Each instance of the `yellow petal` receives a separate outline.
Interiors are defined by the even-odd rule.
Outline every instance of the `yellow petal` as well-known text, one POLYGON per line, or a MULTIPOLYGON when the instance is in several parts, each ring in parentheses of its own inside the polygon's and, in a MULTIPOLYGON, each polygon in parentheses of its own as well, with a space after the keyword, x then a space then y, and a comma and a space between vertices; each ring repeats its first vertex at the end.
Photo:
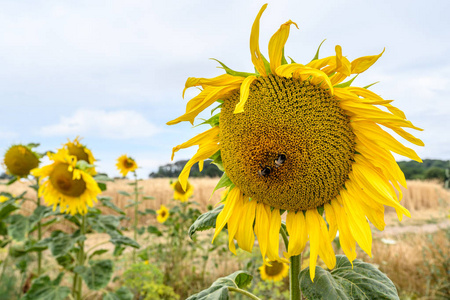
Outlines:
POLYGON ((335 49, 336 53, 336 72, 339 72, 347 76, 350 76, 351 74, 351 67, 350 63, 347 58, 343 57, 342 54, 342 49, 340 45, 336 45, 335 49))
POLYGON ((216 143, 212 143, 208 144, 205 144, 200 147, 199 148, 197 152, 186 164, 180 174, 179 177, 180 184, 182 185, 182 189, 186 191, 187 183, 191 167, 197 162, 207 159, 214 154, 219 150, 220 150, 220 146, 216 143))
MULTIPOLYGON (((339 232, 339 236, 340 244, 345 254, 351 263, 356 257, 356 241, 351 233, 350 228, 348 222, 348 218, 345 213, 344 209, 339 203, 339 201, 331 201, 331 205, 335 214, 339 232)), ((336 196, 340 199, 341 201, 340 196, 336 196)))
POLYGON ((319 70, 326 66, 331 66, 329 73, 325 72, 328 75, 333 72, 334 72, 336 65, 335 67, 336 60, 335 56, 331 56, 324 58, 311 61, 311 62, 306 65, 308 67, 316 69, 320 69, 319 70))
POLYGON ((256 207, 256 212, 255 229, 255 233, 257 237, 263 259, 265 259, 269 243, 268 239, 268 235, 270 227, 270 220, 271 214, 270 207, 262 203, 258 203, 256 207))
POLYGON ((235 200, 235 204, 233 210, 233 212, 229 218, 227 223, 229 243, 229 248, 232 253, 236 255, 236 248, 234 242, 234 238, 238 230, 240 224, 242 220, 241 215, 242 217, 244 202, 244 197, 242 193, 238 193, 238 194, 235 200))
POLYGON ((260 75, 265 76, 266 72, 259 46, 259 35, 260 19, 263 13, 267 6, 267 4, 264 4, 257 15, 252 27, 250 39, 250 49, 252 61, 256 69, 260 75))
POLYGON ((309 236, 310 244, 310 265, 309 263, 310 271, 310 279, 314 282, 315 273, 315 269, 318 255, 318 251, 320 240, 319 233, 320 235, 320 224, 316 215, 317 211, 315 209, 311 210, 307 210, 305 216, 306 216, 307 230, 309 236))
POLYGON ((364 212, 360 207, 359 200, 356 195, 351 195, 345 190, 341 190, 341 197, 349 225, 350 231, 352 235, 358 243, 361 248, 371 257, 372 236, 371 233, 370 226, 365 217, 364 212))
POLYGON ((216 87, 230 85, 235 85, 239 86, 243 81, 244 77, 235 76, 227 74, 225 74, 212 78, 201 78, 189 77, 186 82, 185 84, 185 88, 183 90, 183 97, 184 99, 185 92, 188 88, 196 86, 202 86, 202 88, 204 88, 208 86, 214 86, 216 87))
POLYGON ((281 217, 279 209, 274 209, 272 210, 270 220, 270 226, 268 234, 268 244, 267 255, 270 260, 278 260, 279 258, 279 239, 281 223, 281 217))
POLYGON ((254 81, 258 78, 254 76, 249 76, 247 77, 246 77, 242 84, 240 88, 240 100, 238 104, 237 104, 235 108, 234 113, 240 113, 244 112, 244 106, 248 98, 249 94, 250 86, 252 83, 254 81))
POLYGON ((273 74, 275 74, 276 69, 281 65, 281 61, 282 57, 283 49, 288 38, 290 30, 290 25, 294 24, 298 28, 296 23, 289 20, 289 21, 281 25, 279 29, 271 38, 269 42, 269 53, 270 67, 273 74))
POLYGON ((244 211, 238 231, 236 235, 236 239, 238 243, 239 247, 246 251, 251 252, 254 244, 255 238, 253 227, 255 216, 257 203, 254 199, 250 201, 246 200, 243 210, 244 211))
POLYGON ((307 241, 307 234, 305 218, 302 211, 296 213, 296 212, 291 211, 287 213, 286 222, 286 227, 290 237, 288 247, 288 253, 287 257, 294 256, 298 255, 303 252, 307 241))
POLYGON ((216 222, 216 226, 214 235, 212 241, 216 240, 215 239, 222 230, 224 226, 225 226, 233 213, 235 213, 234 207, 235 207, 237 199, 238 199, 241 193, 239 189, 235 187, 229 191, 227 196, 223 210, 221 211, 217 217, 216 222))
POLYGON ((351 73, 353 74, 357 74, 361 73, 365 71, 376 62, 379 58, 384 53, 385 49, 383 49, 383 50, 379 55, 367 56, 361 57, 356 59, 351 62, 351 73))
POLYGON ((312 77, 311 82, 316 85, 323 84, 326 86, 323 88, 328 88, 333 95, 333 87, 328 76, 323 72, 319 70, 304 66, 305 65, 295 64, 282 65, 276 69, 276 74, 284 77, 289 78, 293 76, 300 76, 301 80, 305 80, 311 76, 312 77))
POLYGON ((332 205, 328 203, 324 205, 324 209, 325 209, 327 223, 329 224, 329 237, 330 241, 333 241, 336 236, 338 228, 336 218, 334 211, 331 206, 332 205))
POLYGON ((217 144, 219 142, 218 137, 220 130, 218 126, 215 126, 208 130, 181 144, 173 148, 172 153, 171 160, 173 160, 175 152, 179 151, 180 149, 184 149, 195 145, 199 145, 209 143, 216 141, 217 144))

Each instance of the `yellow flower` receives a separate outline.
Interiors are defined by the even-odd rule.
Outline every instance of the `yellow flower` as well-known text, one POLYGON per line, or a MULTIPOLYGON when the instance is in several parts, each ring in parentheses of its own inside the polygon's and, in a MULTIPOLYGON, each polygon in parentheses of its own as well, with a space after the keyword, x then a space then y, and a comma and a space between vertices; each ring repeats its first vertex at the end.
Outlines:
POLYGON ((350 62, 343 54, 340 46, 335 47, 336 55, 318 59, 318 55, 308 63, 288 63, 284 57, 284 47, 293 21, 285 22, 269 41, 269 63, 259 50, 259 22, 267 3, 260 10, 253 25, 250 38, 250 52, 256 73, 235 72, 221 63, 227 73, 211 79, 201 78, 188 78, 185 89, 195 86, 202 87, 201 93, 188 102, 185 114, 169 122, 169 126, 184 121, 192 122, 200 112, 219 100, 220 112, 207 121, 213 127, 175 148, 171 156, 180 149, 198 145, 199 149, 186 165, 179 176, 182 187, 186 189, 190 168, 197 162, 202 166, 204 160, 211 157, 217 163, 222 165, 229 186, 224 208, 217 218, 214 239, 227 224, 230 250, 235 253, 234 238, 242 249, 251 252, 256 234, 263 258, 267 257, 272 261, 280 260, 279 249, 279 235, 282 214, 286 213, 286 225, 290 238, 285 258, 301 254, 308 240, 310 249, 310 277, 314 280, 317 257, 320 256, 329 269, 334 268, 336 261, 331 243, 339 229, 340 245, 351 262, 356 258, 356 243, 371 256, 372 237, 369 221, 380 230, 384 230, 384 205, 395 207, 400 221, 403 215, 410 217, 410 212, 400 205, 401 195, 400 185, 406 187, 406 181, 391 152, 422 162, 418 155, 380 127, 387 127, 411 143, 423 146, 423 142, 402 128, 421 130, 408 121, 403 112, 375 93, 365 88, 350 86, 355 77, 343 83, 348 76, 366 71, 382 54, 360 57, 350 62))
POLYGON ((124 154, 117 159, 117 163, 116 165, 123 177, 124 177, 129 173, 127 172, 132 172, 136 170, 138 167, 134 159, 133 159, 125 154, 124 154))
MULTIPOLYGON (((71 155, 76 156, 77 160, 78 161, 83 160, 87 162, 89 164, 93 165, 96 161, 90 149, 80 143, 81 138, 77 136, 73 141, 68 140, 68 141, 64 146, 68 151, 69 155, 71 155)), ((88 168, 89 172, 92 176, 96 174, 95 168, 88 168)))
POLYGON ((85 171, 76 168, 77 158, 69 154, 67 149, 63 148, 54 154, 48 153, 48 158, 54 162, 50 165, 37 169, 32 170, 33 175, 40 178, 39 197, 43 196, 44 200, 47 205, 53 205, 54 210, 59 206, 62 213, 69 213, 73 215, 77 213, 86 214, 88 206, 93 207, 93 202, 97 201, 96 197, 101 191, 97 183, 90 174, 85 171))
POLYGON ((176 180, 178 181, 172 183, 171 185, 174 191, 174 196, 173 196, 175 200, 180 200, 178 201, 184 202, 188 201, 191 196, 192 196, 194 187, 188 182, 187 181, 186 190, 183 189, 179 180, 176 180))
POLYGON ((284 278, 288 276, 289 272, 289 267, 286 263, 277 261, 267 261, 259 268, 261 279, 262 279, 266 281, 280 281, 284 278))
POLYGON ((18 177, 25 177, 29 175, 31 170, 39 166, 39 156, 28 147, 23 145, 14 145, 9 148, 5 154, 4 159, 4 164, 7 170, 7 173, 18 177))
POLYGON ((0 203, 2 203, 8 201, 10 198, 6 196, 2 195, 0 195, 0 203))
POLYGON ((169 211, 166 206, 162 205, 161 205, 159 210, 157 210, 157 220, 159 223, 163 223, 168 219, 169 215, 169 211))

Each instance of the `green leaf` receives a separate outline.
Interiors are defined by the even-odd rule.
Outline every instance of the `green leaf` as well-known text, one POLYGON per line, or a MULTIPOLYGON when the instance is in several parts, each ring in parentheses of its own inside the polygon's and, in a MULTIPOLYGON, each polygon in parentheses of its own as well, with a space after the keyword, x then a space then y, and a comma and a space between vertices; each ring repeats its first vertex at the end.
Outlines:
POLYGON ((214 209, 203 214, 199 216, 195 222, 191 225, 188 232, 191 239, 193 235, 198 231, 203 231, 211 228, 215 228, 216 223, 216 219, 218 215, 223 209, 224 205, 220 205, 214 209))
POLYGON ((15 176, 13 178, 6 183, 6 185, 10 185, 17 181, 19 178, 15 176))
POLYGON ((100 249, 95 251, 88 257, 91 258, 97 255, 101 255, 109 251, 105 249, 100 249))
POLYGON ((156 198, 152 196, 143 196, 143 198, 142 196, 143 200, 153 200, 156 198))
POLYGON ((111 278, 113 271, 114 266, 112 260, 90 260, 89 263, 90 266, 77 266, 74 268, 74 272, 80 275, 84 281, 91 290, 99 290, 105 287, 109 282, 111 278))
POLYGON ((131 197, 131 194, 125 191, 117 191, 117 193, 124 196, 131 197))
POLYGON ((45 239, 44 241, 48 241, 50 250, 55 257, 62 256, 69 252, 73 247, 75 243, 81 240, 85 239, 85 236, 75 234, 71 235, 65 233, 59 230, 52 232, 50 238, 45 239))
POLYGON ((107 196, 97 196, 97 199, 101 202, 103 206, 107 207, 122 215, 125 215, 125 212, 118 207, 113 203, 111 201, 112 198, 107 196))
POLYGON ((57 213, 53 211, 52 207, 45 206, 39 205, 41 206, 37 206, 33 212, 33 213, 29 218, 30 227, 33 228, 38 222, 47 217, 54 215, 58 214, 57 213))
POLYGON ((134 248, 140 248, 140 245, 134 240, 126 236, 111 232, 110 235, 111 238, 110 242, 115 245, 118 246, 124 246, 122 245, 130 246, 134 248))
POLYGON ((115 180, 110 178, 106 175, 108 174, 100 173, 98 174, 93 177, 96 180, 94 181, 101 182, 112 182, 115 180))
POLYGON ((31 286, 28 292, 20 300, 63 300, 67 298, 71 291, 68 287, 60 285, 64 273, 60 273, 57 278, 53 282, 48 275, 39 277, 33 281, 31 286))
POLYGON ((316 267, 315 282, 311 282, 309 271, 309 267, 300 272, 299 277, 300 287, 305 297, 309 299, 314 299, 333 300, 337 299, 342 300, 348 300, 395 299, 399 299, 395 286, 388 277, 372 265, 358 260, 353 260, 353 268, 346 256, 338 255, 336 258, 336 266, 332 271, 327 271, 317 266, 316 267))
POLYGON ((120 225, 120 219, 118 216, 108 215, 97 215, 95 216, 87 219, 87 223, 91 226, 93 230, 99 233, 103 233, 105 232, 109 234, 112 232, 117 232, 120 225))
POLYGON ((97 182, 97 184, 101 191, 105 191, 107 190, 107 186, 106 184, 101 182, 97 182))
POLYGON ((251 282, 253 277, 248 273, 244 271, 237 271, 232 274, 226 277, 222 277, 216 280, 208 289, 204 290, 197 294, 191 296, 186 300, 225 300, 229 299, 229 294, 228 287, 235 287, 242 288, 246 286, 251 282))
POLYGON ((17 241, 21 241, 25 240, 26 237, 30 227, 29 226, 29 222, 28 218, 22 215, 17 214, 15 215, 11 215, 9 218, 8 234, 15 240, 17 241))
POLYGON ((12 212, 20 208, 19 207, 19 206, 13 202, 16 202, 12 199, 0 204, 0 220, 5 218, 9 216, 12 212))
POLYGON ((224 64, 218 60, 213 58, 210 59, 217 61, 222 67, 226 72, 226 73, 230 75, 244 77, 253 76, 257 75, 254 73, 239 72, 232 70, 229 68, 224 64))
POLYGON ((134 298, 134 294, 126 287, 121 287, 115 292, 110 292, 105 295, 104 294, 103 300, 133 300, 134 298))
POLYGON ((147 229, 148 233, 157 235, 158 236, 162 236, 162 234, 160 230, 155 226, 150 225, 147 229))

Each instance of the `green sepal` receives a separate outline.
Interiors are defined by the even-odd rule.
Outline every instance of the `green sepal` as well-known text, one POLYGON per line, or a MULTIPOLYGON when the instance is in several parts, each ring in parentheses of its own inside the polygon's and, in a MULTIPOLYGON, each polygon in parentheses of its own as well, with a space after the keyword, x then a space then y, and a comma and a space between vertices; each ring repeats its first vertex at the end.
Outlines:
POLYGON ((366 300, 375 299, 380 300, 384 299, 386 300, 399 299, 395 286, 390 279, 373 265, 357 260, 353 260, 353 269, 351 262, 343 255, 336 255, 336 265, 334 269, 330 271, 325 270, 316 265, 315 278, 313 283, 310 278, 309 266, 299 273, 300 288, 307 299, 328 300, 342 299, 343 300, 366 300))
POLYGON ((223 173, 223 174, 213 191, 212 193, 213 195, 215 191, 221 188, 230 186, 234 183, 229 178, 226 173, 223 173))
POLYGON ((261 54, 261 55, 264 65, 267 75, 272 74, 269 61, 261 54))
POLYGON ((27 293, 20 299, 23 300, 63 300, 67 298, 71 292, 69 288, 65 286, 60 285, 63 277, 64 273, 60 273, 57 278, 53 282, 48 275, 39 277, 33 281, 31 286, 27 293))
POLYGON ((36 148, 40 146, 40 143, 30 143, 25 146, 31 150, 32 148, 36 148))
POLYGON ((197 294, 191 296, 186 300, 226 300, 230 299, 228 287, 239 288, 243 288, 251 283, 253 276, 246 272, 241 270, 233 273, 225 277, 222 277, 216 280, 209 288, 204 290, 197 294))
POLYGON ((81 171, 85 171, 87 170, 95 167, 95 165, 90 164, 84 160, 81 160, 77 161, 75 168, 76 167, 78 169, 83 170, 81 171))
POLYGON ((285 49, 283 46, 282 52, 281 65, 283 65, 288 64, 288 63, 285 57, 285 49))
POLYGON ((84 281, 91 290, 99 290, 105 287, 109 282, 112 276, 114 264, 113 264, 112 260, 90 260, 89 263, 90 266, 77 266, 74 268, 74 272, 80 275, 84 281))
POLYGON ((223 210, 224 206, 225 205, 220 205, 214 209, 203 214, 199 216, 195 222, 190 226, 188 233, 191 239, 195 232, 199 231, 203 231, 211 228, 215 228, 216 224, 216 219, 219 213, 223 210))
POLYGON ((100 173, 92 177, 98 182, 114 182, 114 179, 108 177, 107 174, 103 173, 100 173))
POLYGON ((197 127, 201 125, 208 124, 212 127, 219 126, 219 123, 220 113, 217 113, 217 114, 208 119, 209 120, 202 119, 200 119, 205 121, 193 127, 197 127))
POLYGON ((216 107, 211 110, 211 114, 212 116, 214 112, 218 109, 222 107, 223 102, 222 100, 222 103, 221 103, 216 107))
POLYGON ((221 152, 219 149, 217 152, 210 157, 211 160, 212 158, 212 162, 211 163, 216 165, 219 169, 220 171, 224 172, 224 169, 222 160, 221 156, 221 152))
POLYGON ((222 67, 226 72, 228 74, 233 76, 246 77, 250 76, 254 76, 257 74, 252 73, 242 72, 238 72, 231 69, 224 64, 218 60, 214 58, 210 58, 213 60, 217 61, 222 67))
POLYGON ((357 78, 359 74, 358 74, 353 77, 353 78, 346 82, 342 83, 339 84, 334 86, 334 88, 345 88, 351 86, 352 82, 357 78))
POLYGON ((381 81, 378 81, 373 83, 363 87, 365 89, 367 89, 376 84, 380 82, 381 81))
POLYGON ((296 63, 290 56, 289 58, 291 62, 290 61, 291 64, 296 63))
POLYGON ((319 59, 319 52, 322 45, 326 40, 325 38, 320 44, 313 59, 310 61, 313 61, 319 59))

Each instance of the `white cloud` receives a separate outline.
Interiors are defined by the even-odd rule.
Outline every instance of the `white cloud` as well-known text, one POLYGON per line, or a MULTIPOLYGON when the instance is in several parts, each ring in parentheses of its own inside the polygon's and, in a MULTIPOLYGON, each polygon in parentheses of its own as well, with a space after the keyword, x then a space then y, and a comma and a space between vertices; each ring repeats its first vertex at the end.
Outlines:
POLYGON ((59 123, 42 127, 38 133, 44 136, 70 136, 81 135, 85 137, 92 137, 92 136, 110 139, 122 139, 145 138, 153 136, 159 131, 158 128, 149 122, 138 112, 130 110, 125 110, 111 111, 99 110, 79 109, 71 116, 66 116, 60 117, 59 123))

